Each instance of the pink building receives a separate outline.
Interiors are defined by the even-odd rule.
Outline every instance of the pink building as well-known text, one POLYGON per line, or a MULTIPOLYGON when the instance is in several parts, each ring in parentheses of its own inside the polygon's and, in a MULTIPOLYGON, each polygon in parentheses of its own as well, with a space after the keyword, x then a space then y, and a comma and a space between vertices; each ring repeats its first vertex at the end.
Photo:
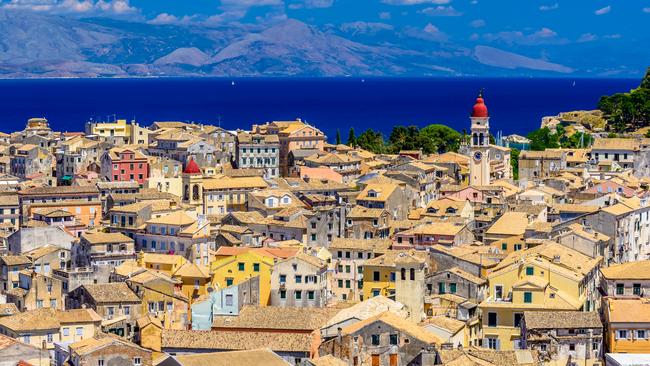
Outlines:
POLYGON ((102 175, 110 181, 136 181, 142 186, 148 178, 149 170, 148 157, 138 151, 126 148, 113 148, 105 153, 102 159, 102 175))

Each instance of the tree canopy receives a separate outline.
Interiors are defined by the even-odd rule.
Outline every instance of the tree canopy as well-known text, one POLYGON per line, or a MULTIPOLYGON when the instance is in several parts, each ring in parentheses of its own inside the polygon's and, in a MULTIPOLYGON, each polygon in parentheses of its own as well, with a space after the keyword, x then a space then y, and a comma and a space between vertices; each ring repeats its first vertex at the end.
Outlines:
POLYGON ((443 153, 449 151, 457 151, 460 145, 461 137, 460 133, 447 126, 438 124, 431 124, 421 129, 413 125, 408 126, 398 125, 393 128, 389 136, 387 141, 384 141, 383 135, 379 132, 369 128, 355 139, 356 145, 360 147, 375 153, 391 153, 395 154, 405 150, 422 150, 424 154, 439 153, 443 153))
POLYGON ((609 96, 602 96, 599 101, 598 108, 603 112, 608 123, 608 128, 610 131, 623 132, 638 129, 650 125, 650 68, 648 68, 638 88, 634 89, 627 93, 619 93, 609 96))

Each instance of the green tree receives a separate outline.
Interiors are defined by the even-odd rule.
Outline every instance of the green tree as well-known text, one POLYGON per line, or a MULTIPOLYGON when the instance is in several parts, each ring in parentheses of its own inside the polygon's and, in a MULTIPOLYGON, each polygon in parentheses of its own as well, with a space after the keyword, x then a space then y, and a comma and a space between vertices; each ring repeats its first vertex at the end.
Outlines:
POLYGON ((352 126, 349 131, 347 142, 347 145, 351 147, 356 147, 357 145, 357 143, 354 129, 352 126))
POLYGON ((336 134, 336 145, 342 144, 341 143, 341 138, 340 131, 341 130, 337 129, 336 134))
POLYGON ((609 131, 620 132, 624 132, 630 130, 635 130, 650 125, 650 68, 648 68, 644 77, 641 81, 639 87, 627 93, 619 93, 609 96, 602 96, 599 101, 598 107, 603 113, 608 123, 607 127, 609 131))
POLYGON ((511 148, 510 157, 510 161, 512 168, 513 176, 514 180, 518 180, 519 176, 519 168, 518 161, 520 153, 520 150, 519 150, 515 148, 511 148))
POLYGON ((586 148, 590 146, 593 142, 593 137, 589 134, 581 132, 577 132, 572 135, 568 137, 564 136, 560 138, 560 143, 561 147, 566 148, 586 148))
POLYGON ((393 128, 390 135, 388 140, 389 146, 389 151, 393 153, 397 153, 403 150, 416 150, 421 148, 418 144, 417 140, 419 132, 417 126, 412 125, 407 127, 398 125, 393 128))
POLYGON ((425 153, 442 153, 450 151, 457 152, 460 145, 461 135, 455 130, 447 126, 439 124, 432 124, 420 129, 418 138, 419 144, 425 153))
POLYGON ((357 146, 374 153, 384 153, 386 148, 384 142, 383 135, 379 132, 375 131, 371 129, 368 129, 365 131, 356 138, 356 142, 357 146))
POLYGON ((546 127, 533 131, 526 137, 532 141, 530 146, 531 150, 539 151, 543 151, 547 148, 559 148, 559 138, 557 134, 552 132, 548 127, 546 127))

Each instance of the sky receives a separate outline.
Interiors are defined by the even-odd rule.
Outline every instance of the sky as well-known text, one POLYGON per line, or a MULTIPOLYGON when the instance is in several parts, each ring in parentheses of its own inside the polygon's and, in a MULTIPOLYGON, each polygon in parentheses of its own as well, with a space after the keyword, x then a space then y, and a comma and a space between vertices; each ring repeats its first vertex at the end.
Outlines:
MULTIPOLYGON (((486 45, 514 50, 521 49, 544 60, 549 49, 558 46, 575 45, 584 55, 578 54, 575 58, 603 57, 602 53, 611 53, 610 57, 644 58, 648 52, 633 53, 650 43, 650 0, 515 0, 237 0, 0 0, 1 7, 81 17, 112 17, 153 24, 184 24, 208 27, 232 24, 266 25, 292 18, 314 25, 332 28, 355 35, 372 35, 376 39, 394 42, 396 36, 423 41, 467 46, 486 45)), ((640 64, 648 64, 648 60, 636 60, 640 64)))

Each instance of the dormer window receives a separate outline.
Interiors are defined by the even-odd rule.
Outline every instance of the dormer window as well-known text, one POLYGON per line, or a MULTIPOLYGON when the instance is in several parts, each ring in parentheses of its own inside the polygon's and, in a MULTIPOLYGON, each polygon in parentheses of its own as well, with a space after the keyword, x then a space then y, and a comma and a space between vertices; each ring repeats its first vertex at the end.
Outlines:
POLYGON ((374 191, 375 190, 372 190, 368 191, 368 197, 374 198, 378 197, 378 192, 374 191))

